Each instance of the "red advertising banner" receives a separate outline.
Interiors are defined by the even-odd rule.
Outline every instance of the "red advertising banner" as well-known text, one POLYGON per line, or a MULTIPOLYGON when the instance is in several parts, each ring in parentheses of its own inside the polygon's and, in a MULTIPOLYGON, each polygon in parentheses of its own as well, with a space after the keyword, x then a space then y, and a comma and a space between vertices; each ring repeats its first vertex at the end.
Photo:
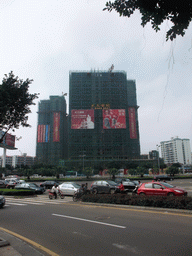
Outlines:
POLYGON ((38 143, 47 142, 49 141, 50 127, 50 125, 38 125, 38 132, 37 141, 38 143))
POLYGON ((130 138, 133 139, 137 139, 136 124, 136 119, 135 108, 131 107, 128 109, 129 117, 129 124, 130 138))
POLYGON ((11 147, 15 147, 15 136, 11 135, 12 134, 7 133, 5 137, 5 144, 11 147))
POLYGON ((60 112, 54 112, 54 115, 53 120, 54 118, 53 122, 54 120, 53 127, 53 142, 59 142, 60 140, 60 134, 59 130, 60 126, 60 112))
POLYGON ((71 129, 94 129, 94 109, 90 109, 86 110, 72 110, 71 113, 71 129))
POLYGON ((103 129, 125 129, 126 127, 126 122, 125 109, 110 109, 108 110, 103 110, 103 129))

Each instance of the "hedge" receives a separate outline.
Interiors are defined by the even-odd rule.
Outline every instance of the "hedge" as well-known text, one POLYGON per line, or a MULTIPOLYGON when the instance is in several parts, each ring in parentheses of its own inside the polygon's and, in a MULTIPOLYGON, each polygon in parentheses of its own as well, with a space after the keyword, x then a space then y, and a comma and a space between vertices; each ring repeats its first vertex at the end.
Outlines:
POLYGON ((129 205, 136 206, 142 206, 153 207, 168 208, 179 209, 192 210, 192 198, 190 197, 171 197, 151 196, 146 196, 130 195, 114 194, 116 195, 104 194, 97 194, 95 195, 93 194, 83 195, 82 200, 84 202, 100 203, 113 204, 129 205))
POLYGON ((24 196, 35 195, 35 191, 26 189, 0 189, 0 195, 16 196, 24 196))

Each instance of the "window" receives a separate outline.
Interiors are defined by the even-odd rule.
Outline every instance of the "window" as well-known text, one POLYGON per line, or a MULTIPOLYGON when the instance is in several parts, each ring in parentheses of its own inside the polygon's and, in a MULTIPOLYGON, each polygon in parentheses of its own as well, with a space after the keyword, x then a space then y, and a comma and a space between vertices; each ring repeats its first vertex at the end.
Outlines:
POLYGON ((162 186, 158 184, 154 184, 154 188, 157 189, 161 189, 162 187, 162 186))
POLYGON ((150 184, 145 184, 145 188, 152 188, 152 183, 148 183, 150 184))

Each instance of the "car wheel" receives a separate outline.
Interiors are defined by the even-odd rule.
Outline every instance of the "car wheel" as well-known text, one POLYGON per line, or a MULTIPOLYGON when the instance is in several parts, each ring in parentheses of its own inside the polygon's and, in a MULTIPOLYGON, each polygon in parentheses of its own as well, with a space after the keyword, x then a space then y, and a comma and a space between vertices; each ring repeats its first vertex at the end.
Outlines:
POLYGON ((145 196, 145 193, 142 192, 138 195, 142 196, 145 196))
POLYGON ((115 193, 115 189, 111 189, 110 192, 110 194, 114 194, 115 193))
POLYGON ((93 189, 92 194, 97 194, 98 193, 97 189, 93 189))
POLYGON ((169 198, 170 197, 173 197, 174 195, 174 193, 168 193, 169 198))

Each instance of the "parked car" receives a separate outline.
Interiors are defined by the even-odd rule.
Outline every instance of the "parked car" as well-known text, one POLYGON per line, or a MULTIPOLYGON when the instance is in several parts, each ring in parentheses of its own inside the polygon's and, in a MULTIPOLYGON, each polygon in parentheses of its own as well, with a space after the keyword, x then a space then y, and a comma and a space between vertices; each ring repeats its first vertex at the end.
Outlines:
POLYGON ((138 195, 151 195, 158 196, 156 195, 165 196, 187 196, 187 191, 183 190, 185 189, 179 188, 177 187, 165 182, 150 182, 146 183, 142 183, 138 189, 137 192, 138 195))
POLYGON ((107 181, 103 180, 98 180, 100 181, 96 181, 91 184, 91 188, 90 191, 92 194, 103 193, 107 193, 114 194, 118 188, 118 184, 116 182, 109 180, 107 181))
POLYGON ((4 197, 0 195, 0 208, 3 208, 5 204, 5 198, 4 197))
POLYGON ((130 192, 131 192, 135 189, 136 185, 135 182, 130 180, 131 179, 123 178, 116 178, 115 181, 118 185, 119 183, 120 185, 121 181, 124 187, 125 191, 130 192))
POLYGON ((19 184, 15 186, 15 189, 29 189, 35 191, 36 194, 43 194, 44 192, 44 188, 40 187, 35 184, 31 183, 21 183, 23 184, 19 184))
POLYGON ((58 189, 63 193, 61 194, 67 195, 71 195, 73 196, 75 192, 77 192, 80 188, 81 186, 78 184, 74 182, 65 182, 61 184, 58 186, 58 189))
POLYGON ((153 177, 153 180, 157 181, 162 180, 167 180, 172 181, 173 179, 173 177, 168 175, 157 175, 153 177))
POLYGON ((5 180, 9 182, 13 182, 17 184, 19 184, 19 179, 15 178, 6 178, 5 180))
POLYGON ((0 188, 6 188, 7 187, 8 181, 4 180, 0 180, 0 188))
POLYGON ((16 188, 15 187, 18 183, 13 180, 12 180, 10 181, 9 181, 6 187, 7 188, 12 189, 16 188))
POLYGON ((55 183, 58 187, 59 183, 55 181, 45 181, 41 183, 40 186, 40 187, 44 187, 46 189, 51 189, 54 185, 55 183))

